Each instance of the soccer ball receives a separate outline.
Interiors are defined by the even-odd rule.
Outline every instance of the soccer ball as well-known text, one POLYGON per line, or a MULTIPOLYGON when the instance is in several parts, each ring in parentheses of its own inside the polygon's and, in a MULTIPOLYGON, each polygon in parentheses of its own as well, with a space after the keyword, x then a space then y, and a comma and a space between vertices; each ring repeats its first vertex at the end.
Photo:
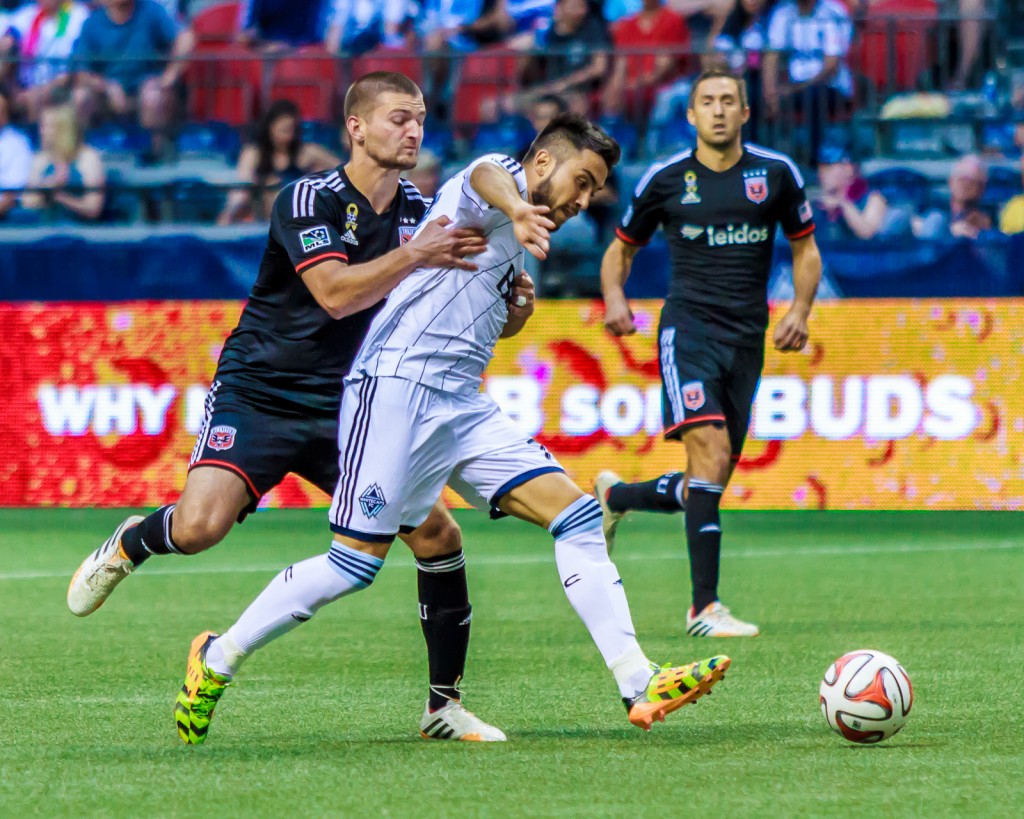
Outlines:
POLYGON ((853 743, 875 744, 896 734, 905 724, 913 703, 913 690, 908 674, 895 658, 874 649, 865 649, 847 653, 836 660, 826 671, 819 692, 822 713, 831 728, 853 743))

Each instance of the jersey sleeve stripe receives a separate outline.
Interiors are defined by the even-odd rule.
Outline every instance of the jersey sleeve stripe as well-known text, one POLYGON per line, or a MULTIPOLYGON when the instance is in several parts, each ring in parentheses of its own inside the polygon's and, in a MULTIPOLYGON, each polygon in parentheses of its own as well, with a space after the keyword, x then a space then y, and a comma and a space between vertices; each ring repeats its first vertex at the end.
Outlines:
POLYGON ((616 228, 615 235, 621 240, 630 245, 641 247, 645 245, 646 243, 641 242, 625 234, 621 228, 616 228))
POLYGON ((804 179, 798 167, 792 159, 782 153, 770 150, 757 145, 749 143, 745 146, 750 153, 763 158, 773 159, 784 162, 789 168, 799 188, 804 188, 805 184, 804 179))
POLYGON ((792 234, 787 234, 786 237, 789 240, 793 240, 805 237, 809 235, 815 231, 815 225, 811 224, 799 232, 792 234))
POLYGON ((304 261, 302 263, 295 266, 296 272, 301 272, 310 267, 327 259, 336 258, 343 260, 347 263, 350 259, 346 254, 339 252, 328 252, 304 261))
POLYGON ((298 218, 302 215, 300 210, 301 204, 301 191, 303 187, 303 182, 296 182, 293 188, 292 207, 292 218, 298 218))
POLYGON ((666 160, 662 162, 653 164, 639 181, 635 189, 634 194, 638 198, 656 174, 673 164, 684 160, 690 157, 692 153, 692 149, 688 149, 670 157, 666 160))
POLYGON ((315 215, 315 211, 316 189, 309 185, 308 196, 308 200, 306 216, 311 217, 315 215))

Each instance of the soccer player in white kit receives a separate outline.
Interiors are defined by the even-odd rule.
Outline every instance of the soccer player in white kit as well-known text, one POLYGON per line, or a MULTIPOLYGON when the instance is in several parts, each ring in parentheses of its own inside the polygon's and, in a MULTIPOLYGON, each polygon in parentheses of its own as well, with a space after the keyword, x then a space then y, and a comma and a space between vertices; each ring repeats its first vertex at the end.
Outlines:
MULTIPOLYGON (((474 258, 477 271, 421 267, 399 284, 374 320, 344 385, 339 428, 341 475, 329 514, 334 541, 328 553, 293 565, 277 576, 224 635, 209 642, 198 664, 204 679, 188 687, 195 692, 192 707, 208 716, 243 661, 257 649, 312 617, 322 605, 371 585, 398 533, 416 528, 426 518, 446 483, 474 504, 545 527, 554 535, 556 564, 568 599, 589 631, 618 686, 631 723, 647 730, 665 715, 709 692, 730 665, 728 657, 718 656, 677 667, 659 667, 647 658, 637 641, 622 583, 604 545, 601 506, 577 486, 543 447, 523 434, 480 387, 497 339, 518 330, 527 317, 520 312, 510 319, 514 280, 526 250, 543 260, 549 247, 550 232, 587 207, 620 157, 619 146, 605 132, 582 117, 566 115, 554 119, 537 137, 522 163, 495 153, 476 160, 442 187, 423 222, 447 215, 453 227, 475 227, 487 236, 488 250, 474 258)), ((424 719, 422 734, 448 730, 424 719)))

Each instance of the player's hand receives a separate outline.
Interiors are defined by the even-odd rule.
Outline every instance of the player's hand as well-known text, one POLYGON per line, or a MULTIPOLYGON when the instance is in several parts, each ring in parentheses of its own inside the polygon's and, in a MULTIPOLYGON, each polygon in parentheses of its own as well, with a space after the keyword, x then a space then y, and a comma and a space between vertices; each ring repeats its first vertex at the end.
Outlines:
POLYGON ((443 216, 428 223, 418 235, 409 242, 409 246, 418 256, 422 264, 443 268, 456 268, 469 271, 476 271, 479 267, 466 259, 487 249, 487 240, 480 231, 467 228, 449 228, 451 221, 449 217, 443 216))
POLYGON ((555 223, 548 218, 549 208, 545 206, 535 206, 524 202, 516 210, 513 216, 513 227, 516 238, 526 250, 539 260, 545 260, 550 247, 550 232, 556 228, 555 223))
POLYGON ((773 339, 775 348, 781 352, 800 351, 806 346, 809 335, 806 312, 801 309, 791 308, 776 326, 773 339))
POLYGON ((524 322, 532 315, 535 309, 535 286, 532 279, 526 271, 522 271, 514 279, 508 308, 509 320, 516 320, 524 322))
POLYGON ((613 335, 618 337, 635 334, 637 329, 633 320, 633 315, 625 298, 605 299, 605 310, 604 325, 606 330, 613 335))

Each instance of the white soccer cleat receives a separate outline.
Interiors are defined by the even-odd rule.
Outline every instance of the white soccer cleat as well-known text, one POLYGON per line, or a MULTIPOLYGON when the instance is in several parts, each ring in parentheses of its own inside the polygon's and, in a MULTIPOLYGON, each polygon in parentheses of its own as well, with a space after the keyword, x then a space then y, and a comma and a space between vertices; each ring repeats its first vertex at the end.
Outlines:
POLYGON ((486 723, 464 708, 459 701, 450 700, 446 705, 437 711, 431 712, 427 706, 420 724, 420 735, 426 739, 434 739, 485 742, 503 742, 507 739, 505 734, 499 729, 486 723))
POLYGON ((71 612, 77 616, 84 617, 96 611, 105 601, 120 582, 132 572, 134 564, 126 557, 120 547, 121 539, 127 529, 142 522, 143 516, 134 515, 129 517, 121 523, 104 543, 84 560, 72 578, 67 592, 67 603, 71 612))
POLYGON ((699 614, 695 614, 692 608, 688 610, 686 620, 686 631, 688 635, 700 637, 751 637, 759 635, 759 630, 756 625, 739 620, 732 615, 729 609, 718 601, 714 601, 702 610, 699 614))
POLYGON ((623 482, 623 478, 611 471, 603 471, 596 477, 594 493, 603 513, 602 527, 608 553, 611 554, 614 548, 615 539, 617 526, 626 513, 612 511, 607 502, 607 495, 610 488, 623 482))

